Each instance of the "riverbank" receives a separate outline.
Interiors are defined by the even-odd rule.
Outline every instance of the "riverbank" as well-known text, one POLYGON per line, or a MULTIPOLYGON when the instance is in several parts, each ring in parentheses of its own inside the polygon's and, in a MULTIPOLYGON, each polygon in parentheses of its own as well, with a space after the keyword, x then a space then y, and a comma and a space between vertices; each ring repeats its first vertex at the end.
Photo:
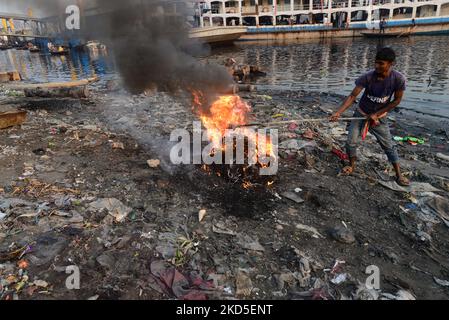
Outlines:
MULTIPOLYGON (((274 184, 263 192, 245 190, 194 166, 173 166, 167 161, 168 141, 171 129, 189 127, 194 119, 188 104, 162 94, 136 96, 99 90, 90 100, 27 100, 21 97, 3 97, 1 103, 28 110, 28 120, 24 125, 0 131, 0 210, 3 214, 0 223, 0 295, 2 299, 108 299, 201 298, 347 299, 393 298, 448 299, 449 293, 442 280, 449 280, 448 249, 448 228, 429 202, 439 196, 447 200, 449 190, 448 163, 436 156, 436 152, 448 153, 448 138, 443 122, 428 124, 405 113, 392 113, 393 134, 426 137, 426 144, 415 146, 400 144, 399 149, 406 173, 414 182, 429 183, 438 192, 403 192, 390 190, 379 183, 392 181, 392 172, 379 147, 370 136, 361 151, 360 165, 354 176, 340 176, 341 160, 331 152, 333 147, 343 147, 346 137, 344 124, 280 126, 280 165, 274 184), (380 287, 379 291, 362 289, 367 277, 366 268, 372 264, 380 268, 380 287), (67 290, 65 266, 77 265, 81 271, 80 290, 67 290), (176 273, 181 281, 172 283, 168 279, 176 273)), ((267 90, 241 95, 253 106, 254 120, 264 123, 275 120, 328 116, 342 97, 302 91, 288 92, 267 90)))

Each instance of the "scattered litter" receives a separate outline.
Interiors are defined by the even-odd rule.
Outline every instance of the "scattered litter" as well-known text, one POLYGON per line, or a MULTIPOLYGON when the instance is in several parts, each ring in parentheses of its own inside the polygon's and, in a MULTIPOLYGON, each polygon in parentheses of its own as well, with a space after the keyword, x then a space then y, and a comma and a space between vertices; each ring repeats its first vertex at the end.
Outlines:
POLYGON ((431 237, 428 233, 421 230, 420 230, 416 232, 416 234, 420 241, 427 242, 431 242, 432 238, 431 237))
MULTIPOLYGON (((305 200, 300 197, 296 194, 288 191, 281 194, 281 196, 282 196, 294 202, 299 204, 305 202, 305 200)), ((298 192, 300 192, 299 190, 298 192)), ((296 193, 296 190, 295 191, 296 193)))
POLYGON ((29 265, 28 261, 24 260, 20 260, 17 265, 19 265, 17 266, 21 269, 27 269, 29 265))
POLYGON ((342 283, 346 281, 347 279, 347 275, 346 273, 342 273, 337 275, 332 279, 331 280, 332 283, 337 285, 342 283))
POLYGON ((264 100, 272 100, 273 98, 271 96, 267 95, 259 95, 257 96, 264 100))
POLYGON ((279 149, 285 149, 300 150, 306 148, 314 148, 318 145, 317 144, 314 140, 310 141, 293 139, 292 139, 281 142, 279 145, 279 149))
POLYGON ((288 129, 289 131, 293 132, 299 127, 298 124, 294 123, 290 123, 292 124, 289 124, 288 129))
POLYGON ((120 201, 114 198, 106 198, 102 199, 99 199, 89 204, 89 208, 93 210, 100 211, 106 209, 110 215, 111 215, 115 218, 116 222, 122 222, 128 215, 132 210, 132 209, 126 206, 120 201))
POLYGON ((223 234, 235 236, 238 234, 236 232, 231 230, 227 228, 221 223, 216 223, 218 224, 214 224, 212 227, 213 232, 220 234, 223 234))
POLYGON ((330 234, 333 239, 337 241, 342 243, 349 244, 353 243, 356 241, 353 233, 348 229, 344 227, 338 226, 330 230, 330 234))
POLYGON ((434 197, 429 200, 428 200, 426 204, 436 212, 438 216, 442 219, 445 224, 449 227, 449 202, 447 199, 440 197, 434 197))
POLYGON ((199 211, 198 216, 199 222, 203 222, 202 221, 206 215, 206 211, 207 210, 203 209, 199 211))
POLYGON ((152 262, 150 267, 153 280, 155 281, 162 291, 181 300, 207 300, 207 293, 211 293, 215 289, 213 285, 213 281, 205 281, 200 277, 192 273, 190 275, 186 275, 180 272, 175 268, 164 261, 157 260, 152 262))
POLYGON ((377 290, 373 289, 369 289, 364 285, 360 284, 355 294, 354 295, 354 299, 357 300, 378 300, 379 298, 379 294, 377 290))
POLYGON ((449 287, 449 281, 445 280, 437 279, 439 278, 434 277, 435 282, 440 285, 445 287, 449 287))
POLYGON ((160 164, 161 163, 160 160, 156 159, 150 159, 152 160, 148 160, 147 163, 150 168, 157 168, 160 164))
POLYGON ((302 137, 308 139, 312 140, 313 138, 314 140, 315 134, 311 129, 307 129, 303 134, 302 137))
POLYGON ((396 141, 401 142, 407 142, 412 145, 423 144, 425 143, 425 140, 420 138, 413 137, 407 136, 405 137, 395 136, 392 138, 396 141))
POLYGON ((442 191, 434 187, 428 183, 418 182, 412 182, 409 187, 408 185, 407 187, 400 186, 394 181, 377 181, 383 186, 395 191, 406 192, 410 193, 411 192, 438 192, 442 191))
POLYGON ((449 161, 449 155, 446 155, 441 153, 437 153, 436 156, 438 158, 442 160, 449 161))
POLYGON ((346 262, 342 260, 336 259, 336 260, 332 268, 330 269, 325 269, 322 271, 326 272, 330 272, 330 273, 335 275, 343 272, 343 267, 346 263, 346 262))
POLYGON ((416 300, 416 297, 411 293, 405 290, 399 290, 395 295, 387 293, 382 293, 382 297, 381 300, 416 300))
POLYGON ((48 287, 48 283, 46 281, 42 280, 35 280, 33 283, 35 286, 44 288, 48 287))
POLYGON ((257 251, 265 251, 264 247, 256 240, 247 235, 239 235, 237 239, 237 244, 239 245, 243 248, 248 250, 257 251))
POLYGON ((405 205, 404 208, 406 209, 413 210, 417 209, 417 205, 413 203, 409 203, 405 205))
POLYGON ((228 295, 232 295, 232 288, 228 286, 223 288, 223 292, 228 295))
POLYGON ((312 233, 312 237, 317 238, 324 238, 324 236, 320 234, 316 228, 302 224, 297 224, 296 227, 297 229, 305 231, 312 233))
POLYGON ((124 150, 125 148, 123 143, 121 142, 113 142, 112 144, 112 148, 115 149, 120 149, 124 150))
MULTIPOLYGON (((163 299, 202 299, 227 295, 227 299, 244 298, 290 298, 296 296, 311 299, 413 299, 412 293, 383 294, 379 291, 359 290, 353 297, 353 270, 363 271, 372 254, 397 265, 402 263, 411 241, 438 239, 446 229, 432 226, 436 221, 449 223, 447 199, 434 195, 408 192, 392 196, 388 203, 370 201, 354 207, 350 202, 341 201, 341 192, 353 192, 356 199, 368 199, 373 190, 384 196, 392 191, 371 185, 358 177, 344 181, 335 179, 335 164, 349 159, 342 146, 346 133, 345 127, 328 121, 288 123, 280 127, 279 143, 285 147, 281 154, 279 177, 265 194, 222 183, 226 176, 205 175, 199 167, 189 167, 178 177, 178 168, 172 173, 156 169, 166 162, 166 158, 150 159, 145 147, 155 137, 168 136, 175 127, 190 128, 191 118, 177 115, 185 106, 148 95, 140 102, 138 96, 129 96, 129 111, 120 100, 115 111, 108 103, 104 114, 117 113, 106 126, 96 120, 94 108, 86 108, 86 114, 30 110, 30 122, 25 127, 2 131, 5 146, 0 146, 0 159, 6 164, 0 189, 0 278, 0 299, 40 299, 44 293, 51 298, 65 296, 51 271, 65 272, 65 265, 78 264, 88 273, 93 270, 100 274, 85 289, 87 299, 140 297, 144 299, 160 294, 163 299), (370 227, 365 222, 376 212, 396 215, 397 211, 403 221, 406 237, 399 238, 394 246, 375 246, 371 230, 383 229, 382 240, 390 240, 392 228, 400 228, 399 221, 383 216, 370 227), (359 249, 366 250, 368 261, 351 260, 351 274, 339 259, 323 273, 323 265, 331 257, 350 256, 359 249), (344 243, 361 241, 360 246, 340 245, 327 239, 326 226, 341 225, 334 238, 344 243), (122 291, 130 274, 137 277, 134 290, 122 291), (140 163, 152 172, 150 180, 145 170, 127 170, 140 163), (225 205, 234 201, 242 212, 221 205, 224 199, 225 205), (157 122, 159 131, 141 131, 157 122), (236 187, 238 194, 227 195, 227 186, 236 187), (196 169, 206 179, 197 185, 196 169), (31 202, 22 202, 1 196, 21 197, 31 202), (256 199, 239 197, 255 192, 256 199), (119 152, 125 145, 132 154, 119 152), (307 257, 292 245, 300 245, 307 257), (351 231, 357 225, 357 239, 351 231), (139 117, 130 116, 136 108, 139 117), (130 223, 117 224, 112 221, 126 221, 130 223), (314 206, 303 206, 304 200, 314 206), (24 171, 23 180, 16 179, 24 171), (306 218, 316 212, 312 220, 306 218), (105 132, 107 126, 114 132, 105 132), (87 124, 95 121, 99 126, 87 124)), ((403 171, 415 181, 424 181, 436 187, 418 190, 445 189, 447 171, 446 160, 428 151, 402 145, 401 152, 404 157, 403 171)), ((262 125, 274 118, 301 119, 305 108, 309 117, 320 117, 320 109, 334 108, 336 104, 317 99, 312 107, 305 107, 294 100, 286 103, 250 101, 255 95, 248 94, 247 98, 254 106, 250 118, 262 125)), ((370 138, 360 149, 359 170, 367 173, 380 172, 378 179, 390 181, 394 174, 379 146, 370 138)), ((433 147, 446 154, 447 142, 429 134, 433 147)), ((412 272, 416 292, 423 292, 430 282, 422 281, 412 272)), ((435 277, 433 287, 447 288, 449 282, 435 277)), ((434 241, 435 250, 442 250, 440 241, 434 241)), ((98 100, 110 101, 100 93, 98 100)), ((410 260, 420 255, 413 251, 410 260)), ((121 94, 113 99, 126 99, 121 94)))
POLYGON ((335 137, 338 137, 346 134, 346 129, 345 129, 341 127, 334 127, 333 129, 332 127, 330 134, 335 137))
POLYGON ((251 295, 253 288, 252 282, 250 278, 247 274, 247 273, 241 270, 239 270, 236 275, 236 295, 239 296, 248 297, 251 295))

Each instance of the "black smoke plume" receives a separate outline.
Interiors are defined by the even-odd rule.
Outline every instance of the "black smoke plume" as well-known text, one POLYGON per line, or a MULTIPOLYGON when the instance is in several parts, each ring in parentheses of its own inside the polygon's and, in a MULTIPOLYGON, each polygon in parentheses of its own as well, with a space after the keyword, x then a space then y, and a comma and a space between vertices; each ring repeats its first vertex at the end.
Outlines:
POLYGON ((156 88, 163 91, 174 92, 178 90, 194 91, 200 91, 208 95, 218 92, 224 92, 232 82, 232 78, 223 66, 201 63, 191 55, 192 50, 198 50, 199 43, 189 39, 189 27, 186 19, 189 14, 187 3, 183 1, 168 1, 148 0, 134 1, 112 0, 96 0, 98 9, 104 13, 91 19, 87 16, 82 27, 86 35, 91 38, 106 42, 114 56, 125 86, 132 93, 139 93, 149 88, 156 88))

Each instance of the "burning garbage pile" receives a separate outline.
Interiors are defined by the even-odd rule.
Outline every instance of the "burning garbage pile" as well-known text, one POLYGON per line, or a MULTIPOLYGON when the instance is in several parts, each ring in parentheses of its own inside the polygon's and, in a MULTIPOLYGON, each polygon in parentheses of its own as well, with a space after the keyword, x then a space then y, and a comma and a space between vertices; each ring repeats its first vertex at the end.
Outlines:
POLYGON ((250 105, 237 95, 225 95, 216 97, 208 108, 208 100, 201 92, 193 92, 193 110, 199 117, 206 131, 206 136, 209 144, 203 151, 203 158, 204 162, 200 167, 210 174, 214 174, 240 186, 245 189, 257 189, 263 187, 270 187, 274 182, 274 175, 277 168, 277 137, 272 131, 268 137, 266 130, 258 130, 248 125, 251 111, 250 105))
POLYGON ((202 149, 202 160, 198 167, 201 181, 209 181, 212 192, 207 193, 212 202, 220 202, 227 213, 237 216, 254 216, 262 212, 269 212, 274 200, 273 187, 275 183, 278 166, 277 145, 277 130, 270 131, 258 129, 248 125, 251 119, 251 106, 238 95, 228 95, 210 96, 198 91, 192 91, 193 112, 201 119, 201 125, 205 130, 202 141, 209 144, 202 149), (204 180, 204 175, 210 178, 204 180))

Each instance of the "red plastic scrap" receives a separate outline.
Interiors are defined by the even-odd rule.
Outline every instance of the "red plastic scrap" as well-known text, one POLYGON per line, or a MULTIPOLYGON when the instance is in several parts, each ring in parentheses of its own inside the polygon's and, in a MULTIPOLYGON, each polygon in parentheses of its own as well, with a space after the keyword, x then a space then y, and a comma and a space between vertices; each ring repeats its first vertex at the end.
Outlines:
POLYGON ((192 290, 194 291, 191 291, 187 294, 181 297, 179 299, 192 301, 206 300, 208 299, 206 295, 203 293, 197 290, 192 290))
POLYGON ((343 266, 346 262, 337 259, 332 269, 331 269, 330 273, 335 275, 336 274, 341 273, 343 270, 343 266))
POLYGON ((321 288, 317 288, 312 290, 312 300, 328 300, 328 295, 325 289, 323 287, 321 288))
POLYGON ((175 268, 161 261, 154 261, 151 265, 151 272, 156 281, 163 291, 167 293, 172 294, 177 298, 181 300, 207 300, 208 298, 204 291, 214 289, 213 282, 204 281, 201 277, 195 276, 187 277, 175 268))
POLYGON ((364 141, 365 140, 368 133, 371 127, 375 127, 379 124, 372 120, 367 120, 365 123, 364 127, 362 131, 362 141, 364 141))
POLYGON ((332 153, 336 155, 342 160, 348 160, 349 158, 349 156, 345 153, 340 150, 339 150, 335 148, 333 148, 332 151, 332 153))
POLYGON ((299 126, 295 123, 291 123, 288 127, 288 130, 291 131, 295 131, 298 127, 299 126))

